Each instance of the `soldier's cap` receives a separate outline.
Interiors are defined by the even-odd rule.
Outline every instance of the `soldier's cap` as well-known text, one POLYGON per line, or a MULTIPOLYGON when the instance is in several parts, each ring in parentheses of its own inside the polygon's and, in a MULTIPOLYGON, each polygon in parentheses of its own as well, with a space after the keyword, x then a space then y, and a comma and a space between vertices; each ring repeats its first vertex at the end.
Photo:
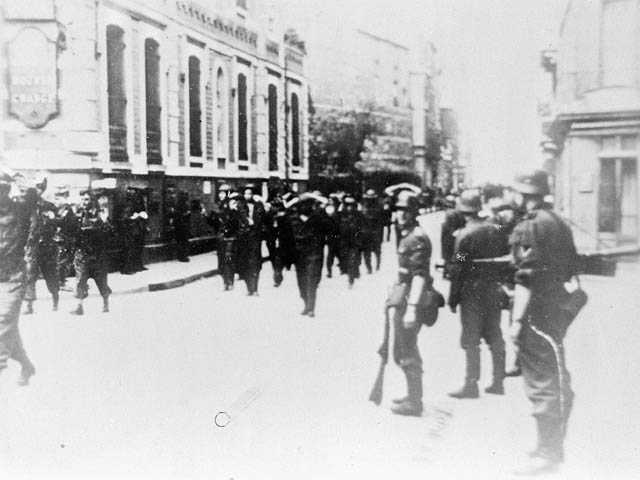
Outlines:
POLYGON ((470 189, 462 192, 456 203, 456 210, 457 210, 463 213, 477 213, 481 211, 482 207, 481 197, 479 191, 475 189, 470 189))
POLYGON ((244 185, 243 190, 245 190, 249 189, 254 193, 255 193, 257 188, 255 183, 248 183, 244 185))
POLYGON ((230 185, 225 183, 223 184, 221 184, 218 189, 219 192, 228 192, 232 190, 230 185))
POLYGON ((351 195, 345 195, 342 200, 345 205, 352 205, 356 204, 356 199, 351 195))
POLYGON ((550 193, 548 178, 548 174, 544 171, 538 169, 533 171, 517 175, 513 184, 513 189, 521 193, 525 194, 545 196, 550 193))
POLYGON ((363 196, 363 198, 368 199, 374 199, 378 197, 378 196, 374 189, 367 189, 363 196))
POLYGON ((231 200, 232 199, 239 199, 244 198, 240 193, 236 192, 232 192, 229 196, 228 198, 231 200))

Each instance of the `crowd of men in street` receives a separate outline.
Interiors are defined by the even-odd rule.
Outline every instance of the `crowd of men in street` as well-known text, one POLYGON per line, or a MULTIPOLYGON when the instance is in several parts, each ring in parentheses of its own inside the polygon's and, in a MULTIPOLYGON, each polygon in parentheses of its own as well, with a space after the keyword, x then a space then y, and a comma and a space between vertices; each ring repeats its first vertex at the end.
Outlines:
MULTIPOLYGON (((573 396, 561 344, 572 318, 572 296, 564 286, 576 273, 577 256, 570 229, 543 201, 549 190, 546 173, 538 171, 518 178, 514 186, 515 200, 508 200, 502 187, 463 191, 454 208, 446 213, 441 239, 444 277, 451 281, 447 304, 454 313, 459 309, 462 328, 461 345, 467 359, 464 385, 449 396, 459 399, 479 398, 480 344, 483 338, 492 352, 493 378, 485 393, 503 395, 506 374, 523 376, 538 428, 538 444, 524 473, 539 473, 555 469, 563 459, 563 444, 573 396), (511 311, 510 338, 518 350, 517 365, 506 373, 504 336, 500 326, 501 310, 511 311)), ((381 245, 395 224, 399 274, 387 302, 387 334, 380 353, 388 355, 388 329, 394 329, 393 358, 406 375, 407 395, 394 401, 392 411, 399 415, 421 416, 423 364, 417 341, 421 325, 432 326, 446 300, 434 289, 431 268, 432 243, 420 222, 420 214, 435 209, 434 203, 416 187, 400 185, 387 190, 384 198, 370 188, 358 200, 353 194, 335 193, 324 198, 319 192, 275 194, 265 202, 251 183, 238 191, 225 184, 218 189, 218 200, 208 219, 216 234, 219 269, 225 290, 233 289, 236 277, 245 282, 248 296, 258 295, 259 277, 263 261, 262 244, 266 243, 275 287, 282 283, 285 271, 294 268, 300 296, 304 304, 302 314, 314 318, 318 288, 324 269, 328 278, 334 276, 334 263, 346 278, 349 289, 360 276, 362 262, 369 274, 381 267, 381 245)), ((114 228, 105 202, 95 192, 83 191, 79 205, 70 205, 66 192, 58 192, 50 202, 44 194, 47 182, 21 187, 17 175, 5 169, 0 171, 0 372, 11 357, 22 365, 19 383, 26 386, 35 370, 22 345, 17 322, 24 299, 31 313, 37 275, 42 274, 57 310, 60 291, 72 267, 75 272, 77 307, 71 312, 81 316, 90 278, 94 280, 103 299, 103 311, 109 311, 109 240, 114 228)), ((147 214, 134 201, 124 214, 135 236, 135 221, 143 232, 147 214)), ((142 268, 141 246, 125 254, 125 274, 142 268)), ((185 235, 175 235, 179 259, 188 258, 188 227, 185 219, 185 235)), ((188 206, 178 201, 174 221, 179 223, 188 206)))

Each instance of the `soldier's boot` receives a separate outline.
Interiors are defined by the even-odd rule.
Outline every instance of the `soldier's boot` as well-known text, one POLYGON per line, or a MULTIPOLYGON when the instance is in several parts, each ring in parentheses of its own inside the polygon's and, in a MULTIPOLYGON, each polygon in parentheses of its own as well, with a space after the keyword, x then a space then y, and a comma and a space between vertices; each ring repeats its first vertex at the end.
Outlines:
POLYGON ((479 397, 478 385, 477 384, 480 372, 480 354, 479 347, 465 349, 466 361, 466 376, 464 385, 459 390, 449 393, 449 397, 460 399, 475 399, 479 397))
POLYGON ((562 423, 561 419, 557 419, 546 417, 536 417, 538 444, 535 450, 528 453, 528 461, 521 467, 513 472, 517 475, 526 476, 534 476, 554 472, 564 460, 562 423))
POLYGON ((423 394, 422 375, 421 368, 405 367, 404 372, 406 377, 408 392, 407 397, 401 401, 392 405, 391 410, 394 414, 409 416, 422 416, 423 408, 422 398, 423 394))
POLYGON ((34 313, 33 305, 33 301, 31 300, 27 300, 26 303, 25 309, 23 313, 23 315, 30 315, 34 313))
POLYGON ((103 297, 103 310, 102 308, 103 313, 108 313, 110 309, 109 306, 109 298, 110 297, 107 296, 103 297))
POLYGON ((275 287, 279 287, 281 284, 283 280, 283 274, 281 270, 275 270, 274 273, 274 285, 275 287))
POLYGON ((58 311, 59 299, 59 295, 60 294, 56 293, 52 295, 52 310, 54 311, 58 311))
POLYGON ((485 393, 500 395, 504 395, 505 358, 505 353, 503 349, 498 348, 494 349, 492 347, 491 351, 493 364, 493 383, 485 389, 485 393))
POLYGON ((84 315, 83 305, 82 302, 80 302, 75 309, 70 312, 72 315, 76 315, 80 316, 84 315))
POLYGON ((35 375, 36 371, 34 366, 30 360, 27 357, 26 360, 22 362, 21 372, 17 382, 18 386, 27 386, 31 377, 35 375))
POLYGON ((315 289, 310 289, 307 296, 308 300, 307 305, 308 305, 307 312, 307 316, 311 317, 311 318, 315 317, 315 309, 317 290, 315 289))
POLYGON ((378 271, 380 270, 381 262, 381 255, 382 254, 378 253, 376 255, 376 271, 378 271))

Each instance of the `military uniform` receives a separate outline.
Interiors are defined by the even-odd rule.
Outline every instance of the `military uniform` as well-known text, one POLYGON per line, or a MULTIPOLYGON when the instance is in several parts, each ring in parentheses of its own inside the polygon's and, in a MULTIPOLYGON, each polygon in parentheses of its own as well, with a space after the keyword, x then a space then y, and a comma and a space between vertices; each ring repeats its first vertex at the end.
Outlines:
POLYGON ((238 243, 238 236, 240 232, 242 222, 241 213, 235 209, 230 209, 226 202, 218 213, 218 227, 217 234, 218 248, 217 246, 219 267, 223 280, 225 290, 229 290, 233 287, 235 276, 237 269, 238 243))
POLYGON ((528 288, 531 294, 525 318, 521 319, 522 325, 517 341, 519 348, 519 360, 522 370, 527 395, 533 406, 533 416, 537 419, 538 433, 538 445, 537 454, 560 462, 563 457, 563 444, 574 395, 571 389, 570 376, 566 368, 563 341, 568 324, 567 315, 562 306, 569 296, 563 284, 572 277, 575 268, 576 252, 571 231, 567 225, 551 211, 539 208, 528 213, 513 231, 510 241, 516 268, 515 282, 528 288))
POLYGON ((327 254, 326 261, 327 277, 331 278, 333 274, 333 265, 336 260, 338 261, 338 265, 341 273, 345 273, 344 265, 340 255, 340 234, 339 215, 337 201, 335 203, 328 205, 325 210, 327 222, 327 236, 326 240, 327 246, 327 254))
POLYGON ((503 393, 502 385, 505 371, 505 344, 500 326, 501 312, 501 296, 500 278, 494 275, 492 270, 485 267, 479 262, 474 264, 474 260, 501 257, 509 253, 508 239, 495 224, 477 219, 470 220, 464 228, 458 232, 454 247, 455 252, 451 261, 450 277, 451 281, 449 303, 454 310, 459 304, 462 327, 461 344, 466 356, 466 377, 463 389, 450 395, 459 398, 470 398, 477 397, 477 384, 480 374, 480 342, 483 338, 491 350, 493 365, 493 384, 487 389, 488 393, 503 393))
POLYGON ((72 275, 73 271, 73 262, 75 251, 76 240, 79 231, 76 216, 69 205, 64 205, 57 211, 58 223, 58 228, 55 240, 58 246, 57 263, 57 269, 59 274, 60 286, 64 286, 68 277, 72 275))
MULTIPOLYGON (((455 232, 463 228, 466 222, 463 214, 456 210, 450 210, 445 213, 445 217, 441 231, 441 256, 447 267, 454 257, 455 247, 455 232)), ((446 277, 448 277, 448 270, 445 270, 446 277)))
POLYGON ((25 257, 29 248, 34 248, 28 244, 36 239, 34 229, 36 225, 36 215, 34 205, 22 202, 13 201, 8 198, 2 198, 0 202, 0 372, 6 368, 9 358, 13 359, 21 364, 22 368, 20 383, 25 385, 35 370, 25 351, 20 334, 18 324, 21 306, 24 295, 26 270, 25 257))

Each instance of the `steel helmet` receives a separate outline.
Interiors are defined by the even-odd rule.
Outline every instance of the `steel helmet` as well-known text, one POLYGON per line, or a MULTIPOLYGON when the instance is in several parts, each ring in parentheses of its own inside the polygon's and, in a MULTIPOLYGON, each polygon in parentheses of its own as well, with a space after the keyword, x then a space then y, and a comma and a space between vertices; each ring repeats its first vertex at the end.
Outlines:
POLYGON ((463 213, 478 213, 482 209, 482 205, 480 193, 474 189, 472 189, 463 191, 457 201, 455 209, 463 213))
POLYGON ((544 170, 538 170, 518 175, 515 178, 513 188, 517 191, 523 194, 537 195, 544 196, 549 195, 550 192, 548 179, 548 175, 544 170))

